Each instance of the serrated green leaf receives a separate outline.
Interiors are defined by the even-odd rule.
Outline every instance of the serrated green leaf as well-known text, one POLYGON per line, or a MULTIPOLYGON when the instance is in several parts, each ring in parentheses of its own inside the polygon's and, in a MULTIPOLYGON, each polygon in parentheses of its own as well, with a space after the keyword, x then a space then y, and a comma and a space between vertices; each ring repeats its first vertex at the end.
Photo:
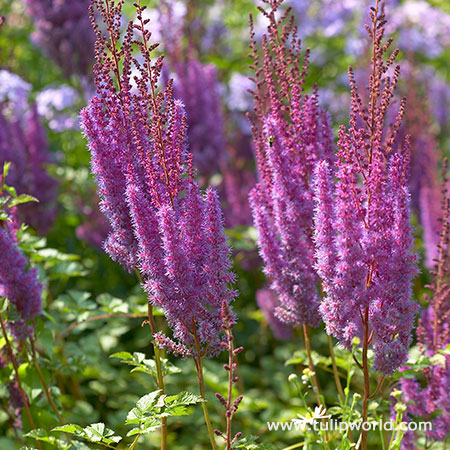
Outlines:
POLYGON ((207 401, 199 395, 184 391, 178 394, 171 396, 166 397, 164 401, 167 406, 171 406, 188 405, 195 404, 207 401))
POLYGON ((133 356, 131 353, 127 352, 119 352, 112 354, 108 357, 111 358, 118 358, 122 360, 125 362, 131 360, 133 360, 133 356))
POLYGON ((12 199, 11 200, 8 205, 9 207, 13 207, 22 204, 30 202, 38 202, 40 201, 36 198, 30 195, 24 194, 22 194, 12 199))
POLYGON ((85 433, 84 429, 80 426, 76 424, 67 424, 65 425, 56 427, 51 430, 53 432, 58 431, 67 433, 75 435, 79 437, 85 437, 85 433))
POLYGON ((66 450, 71 447, 71 443, 58 439, 54 436, 49 435, 44 429, 34 429, 23 436, 36 439, 42 442, 45 442, 56 447, 60 450, 66 450))

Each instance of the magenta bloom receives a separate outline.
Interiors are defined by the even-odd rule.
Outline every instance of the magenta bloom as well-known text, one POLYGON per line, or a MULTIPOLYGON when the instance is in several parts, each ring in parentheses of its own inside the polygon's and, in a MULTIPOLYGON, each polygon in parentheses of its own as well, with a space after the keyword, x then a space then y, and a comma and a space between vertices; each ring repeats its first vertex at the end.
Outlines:
POLYGON ((256 72, 255 115, 252 119, 253 136, 260 181, 250 194, 250 201, 255 225, 259 232, 258 246, 264 263, 264 271, 271 283, 271 289, 279 296, 279 305, 275 314, 286 324, 316 326, 319 322, 319 304, 318 279, 313 268, 314 260, 314 246, 312 240, 313 196, 311 185, 314 166, 322 159, 333 161, 332 135, 327 115, 319 108, 316 94, 309 96, 303 94, 303 89, 308 53, 303 61, 300 54, 300 44, 296 36, 296 30, 289 18, 276 19, 277 7, 274 1, 268 15, 269 19, 268 36, 264 35, 262 41, 263 53, 261 58, 256 49, 256 43, 252 43, 256 72), (303 73, 298 69, 303 65, 303 73))
MULTIPOLYGON (((162 57, 152 64, 147 44, 151 34, 140 25, 129 23, 120 52, 122 66, 116 64, 115 59, 106 56, 108 47, 101 31, 97 29, 98 61, 95 72, 98 93, 81 113, 81 120, 92 156, 92 170, 96 177, 101 208, 113 229, 104 245, 111 258, 120 263, 128 270, 138 269, 151 303, 162 309, 173 332, 173 339, 159 333, 155 337, 159 345, 184 356, 213 356, 223 349, 222 342, 224 337, 222 307, 230 304, 236 294, 229 286, 235 279, 231 271, 230 250, 223 233, 223 219, 217 194, 212 188, 202 193, 195 179, 186 137, 187 119, 183 102, 174 99, 171 79, 162 92, 156 88, 162 68, 162 57), (136 65, 136 90, 131 87, 131 64, 136 65), (134 45, 143 53, 143 63, 133 57, 134 45), (143 35, 142 41, 133 41, 136 27, 143 35)), ((97 6, 114 39, 119 39, 120 7, 108 12, 98 0, 97 6)), ((137 7, 138 21, 142 18, 143 9, 137 7)))
MULTIPOLYGON (((395 69, 392 78, 385 74, 395 58, 395 52, 386 62, 382 59, 389 45, 382 45, 384 31, 381 24, 373 37, 374 55, 372 60, 374 76, 369 84, 369 106, 363 105, 354 80, 353 71, 349 69, 352 98, 349 129, 340 127, 336 169, 324 160, 317 165, 314 185, 315 195, 314 239, 316 244, 316 270, 322 280, 325 296, 319 308, 328 333, 333 335, 344 345, 350 349, 353 336, 360 336, 363 328, 367 329, 375 354, 374 369, 390 375, 406 362, 417 305, 412 299, 412 281, 416 273, 416 256, 413 251, 413 237, 410 222, 410 197, 408 185, 409 155, 409 143, 405 142, 402 150, 394 153, 393 146, 404 110, 402 103, 389 135, 384 136, 384 121, 399 74, 399 68, 395 69)), ((382 12, 377 21, 384 23, 384 17, 382 12)))

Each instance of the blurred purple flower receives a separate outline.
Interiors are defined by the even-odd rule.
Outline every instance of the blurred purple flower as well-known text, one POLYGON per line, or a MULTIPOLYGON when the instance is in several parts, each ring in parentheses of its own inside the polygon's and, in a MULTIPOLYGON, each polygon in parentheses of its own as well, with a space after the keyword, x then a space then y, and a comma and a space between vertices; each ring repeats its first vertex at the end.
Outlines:
POLYGON ((11 161, 11 167, 7 179, 7 183, 15 188, 18 194, 28 194, 37 198, 39 203, 32 202, 21 205, 17 208, 19 219, 30 225, 40 234, 46 234, 51 230, 56 214, 57 181, 47 173, 46 165, 50 163, 51 159, 45 132, 38 115, 36 106, 32 105, 31 109, 23 117, 7 120, 0 110, 0 164, 11 161))
POLYGON ((0 229, 0 247, 3 257, 3 262, 0 266, 0 295, 8 298, 23 319, 31 319, 41 313, 42 302, 41 297, 43 287, 38 278, 38 273, 36 268, 28 268, 28 264, 27 260, 17 246, 15 238, 11 232, 7 227, 3 226, 0 229))
POLYGON ((42 48, 47 54, 62 70, 65 76, 69 77, 74 74, 88 76, 94 61, 94 48, 95 36, 90 23, 88 9, 90 4, 90 0, 24 0, 28 13, 34 22, 35 31, 32 35, 32 39, 36 45, 42 48))

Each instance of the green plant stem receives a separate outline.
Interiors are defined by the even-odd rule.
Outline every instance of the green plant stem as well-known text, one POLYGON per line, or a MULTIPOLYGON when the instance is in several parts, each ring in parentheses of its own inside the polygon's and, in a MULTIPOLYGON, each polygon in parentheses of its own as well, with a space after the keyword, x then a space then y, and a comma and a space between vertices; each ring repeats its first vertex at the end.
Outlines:
POLYGON ((312 360, 308 328, 306 324, 303 324, 303 332, 305 343, 305 347, 307 355, 308 362, 308 366, 312 373, 313 373, 312 377, 315 388, 315 392, 318 405, 324 406, 322 401, 320 397, 321 393, 316 371, 312 360))
POLYGON ((205 394, 204 382, 203 373, 202 356, 199 342, 196 330, 193 335, 195 343, 196 351, 196 357, 194 357, 194 361, 196 365, 199 383, 200 394, 203 400, 202 405, 205 421, 207 427, 210 440, 211 446, 213 450, 217 450, 214 434, 209 416, 205 394))
MULTIPOLYGON (((8 356, 13 366, 14 371, 16 380, 24 407, 31 427, 36 430, 36 427, 32 418, 28 403, 28 400, 23 388, 19 374, 17 362, 12 350, 7 334, 6 329, 4 323, 2 314, 0 312, 0 324, 5 342, 8 356)), ((39 450, 43 450, 42 449, 38 440, 36 440, 36 444, 39 450)))
POLYGON ((60 425, 64 425, 64 421, 57 408, 53 400, 50 389, 48 387, 37 360, 35 346, 33 337, 30 337, 31 353, 33 363, 43 388, 44 392, 51 407, 55 413, 59 421, 60 425))
POLYGON ((330 335, 326 335, 328 336, 328 340, 330 356, 332 361, 332 366, 335 382, 337 389, 338 393, 342 403, 344 403, 345 399, 344 393, 343 390, 338 371, 335 357, 333 344, 332 339, 330 335))
MULTIPOLYGON (((165 390, 161 360, 160 350, 154 338, 153 338, 157 331, 156 325, 153 314, 153 309, 152 305, 148 302, 148 319, 149 325, 151 329, 152 335, 152 339, 154 350, 154 357, 156 365, 157 371, 157 381, 158 387, 161 391, 161 395, 165 393, 165 390)), ((161 421, 161 450, 167 450, 167 418, 162 416, 161 421)))
POLYGON ((228 411, 231 411, 232 404, 233 386, 233 380, 234 348, 234 342, 233 335, 231 329, 226 329, 225 332, 228 339, 229 346, 228 347, 229 355, 229 359, 228 363, 229 367, 228 376, 229 374, 228 387, 228 393, 226 409, 226 450, 231 450, 232 440, 232 426, 233 413, 229 414, 228 411))
POLYGON ((368 415, 368 411, 370 396, 370 379, 368 361, 369 333, 369 309, 370 308, 366 307, 364 313, 363 321, 364 329, 364 333, 362 353, 362 361, 364 380, 364 393, 363 402, 362 417, 361 444, 361 450, 367 450, 367 430, 364 430, 364 425, 367 421, 368 415))
POLYGON ((130 446, 128 450, 134 450, 135 446, 136 446, 138 441, 140 437, 139 433, 138 436, 137 434, 134 440, 130 446))
POLYGON ((302 442, 295 444, 291 446, 283 448, 282 450, 293 450, 297 448, 303 447, 305 444, 305 442, 302 442))

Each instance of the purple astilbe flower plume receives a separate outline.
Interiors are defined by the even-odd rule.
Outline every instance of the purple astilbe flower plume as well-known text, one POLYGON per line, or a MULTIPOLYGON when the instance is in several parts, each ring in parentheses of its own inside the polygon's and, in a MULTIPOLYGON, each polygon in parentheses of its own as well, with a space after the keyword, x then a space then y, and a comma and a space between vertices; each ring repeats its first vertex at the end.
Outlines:
POLYGON ((384 57, 392 40, 383 43, 385 18, 382 4, 378 3, 371 13, 372 26, 366 28, 373 44, 372 71, 369 83, 369 106, 364 105, 359 94, 351 67, 349 71, 352 98, 349 129, 340 127, 336 170, 325 161, 317 165, 315 183, 315 218, 316 268, 321 279, 326 296, 321 304, 320 310, 328 332, 350 349, 353 336, 360 336, 364 328, 365 348, 372 344, 375 354, 374 369, 390 375, 406 361, 417 305, 411 298, 411 284, 417 270, 410 222, 410 197, 408 188, 409 142, 405 141, 402 149, 396 152, 393 147, 404 110, 403 100, 388 135, 384 135, 386 113, 392 101, 400 69, 395 67, 392 77, 386 74, 397 54, 397 50, 384 61, 384 57))
POLYGON ((24 0, 28 13, 34 22, 35 28, 32 38, 62 70, 65 76, 69 77, 74 74, 88 76, 94 61, 94 48, 95 36, 90 25, 88 10, 90 0, 68 0, 64 1, 54 0, 24 0))
POLYGON ((318 308, 319 304, 318 279, 313 269, 314 249, 312 238, 313 196, 311 188, 311 181, 315 164, 321 159, 333 161, 333 139, 327 115, 318 107, 317 94, 308 97, 302 92, 308 63, 308 50, 303 60, 300 53, 300 44, 289 8, 281 18, 277 19, 280 0, 266 1, 270 6, 269 10, 259 9, 269 21, 267 34, 262 37, 262 56, 258 52, 252 25, 252 47, 255 75, 255 113, 251 118, 254 145, 260 181, 249 195, 255 224, 259 231, 259 250, 265 265, 264 271, 271 282, 271 287, 279 297, 278 317, 284 322, 293 325, 306 325, 316 326, 319 322, 318 308))
POLYGON ((0 246, 3 257, 3 262, 0 266, 0 296, 8 298, 23 319, 31 319, 41 313, 41 296, 43 287, 38 278, 37 268, 28 268, 28 263, 26 258, 19 249, 14 236, 7 226, 3 224, 0 228, 0 246))
POLYGON ((53 224, 57 211, 55 204, 56 200, 58 183, 54 178, 49 175, 46 165, 51 162, 51 155, 49 151, 45 131, 39 119, 36 107, 34 103, 22 119, 13 116, 6 118, 0 110, 0 165, 10 161, 11 166, 6 182, 15 188, 18 194, 29 194, 38 199, 39 203, 34 202, 21 205, 17 208, 17 215, 18 219, 30 225, 40 234, 48 234, 53 224))
POLYGON ((174 99, 172 81, 168 81, 164 90, 156 89, 162 69, 162 56, 152 63, 149 56, 158 44, 149 44, 151 33, 144 28, 148 21, 142 17, 145 8, 136 3, 137 23, 130 22, 120 47, 121 37, 119 30, 122 3, 105 5, 99 0, 94 2, 107 27, 108 40, 92 19, 97 36, 95 76, 97 94, 81 114, 82 122, 92 156, 92 169, 96 177, 101 208, 110 223, 112 230, 104 246, 111 257, 129 270, 138 269, 151 304, 162 309, 173 332, 173 339, 157 332, 154 337, 159 345, 183 356, 193 355, 196 359, 215 355, 223 349, 222 305, 229 305, 236 295, 228 286, 234 281, 228 246, 223 233, 223 221, 217 194, 209 188, 204 194, 195 180, 191 154, 187 150, 187 120, 183 102, 174 99), (134 78, 136 89, 132 90, 130 79, 133 65, 137 74, 134 78), (143 58, 132 57, 136 46, 143 58), (136 30, 141 39, 134 39, 136 30))

